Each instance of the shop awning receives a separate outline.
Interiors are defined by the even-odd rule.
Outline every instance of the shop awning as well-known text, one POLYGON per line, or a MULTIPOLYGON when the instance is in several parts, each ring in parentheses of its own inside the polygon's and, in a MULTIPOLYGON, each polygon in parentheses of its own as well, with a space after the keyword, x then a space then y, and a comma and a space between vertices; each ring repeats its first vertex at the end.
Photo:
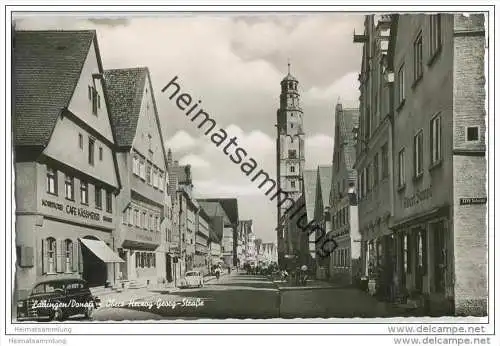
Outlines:
POLYGON ((91 251, 99 258, 106 263, 113 263, 126 262, 118 256, 107 244, 100 240, 95 240, 80 238, 80 241, 91 251))

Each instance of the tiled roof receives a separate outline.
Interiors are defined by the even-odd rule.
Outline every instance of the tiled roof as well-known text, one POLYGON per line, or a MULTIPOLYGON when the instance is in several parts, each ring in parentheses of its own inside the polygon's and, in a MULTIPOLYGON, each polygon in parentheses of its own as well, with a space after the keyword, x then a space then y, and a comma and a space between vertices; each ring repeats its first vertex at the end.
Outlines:
POLYGON ((205 212, 209 217, 220 216, 224 217, 223 218, 224 223, 230 223, 230 221, 226 213, 222 207, 219 202, 211 202, 203 200, 197 199, 198 203, 200 206, 205 212))
POLYGON ((15 31, 15 39, 13 69, 14 90, 13 90, 15 101, 13 115, 14 142, 16 146, 43 146, 47 145, 60 112, 68 106, 78 81, 92 42, 96 36, 96 31, 15 31))
POLYGON ((329 205, 329 201, 331 185, 332 181, 332 166, 318 166, 318 170, 319 180, 321 191, 323 206, 325 206, 329 205))
POLYGON ((305 170, 303 174, 304 182, 304 191, 307 217, 308 221, 314 220, 314 211, 316 199, 316 193, 317 171, 315 170, 305 170))
POLYGON ((236 224, 237 223, 239 219, 238 212, 238 206, 237 199, 235 198, 210 198, 206 199, 201 199, 197 201, 201 201, 216 202, 220 203, 220 204, 226 213, 229 219, 232 224, 236 224))
POLYGON ((118 147, 130 147, 134 139, 142 102, 144 88, 148 74, 148 69, 145 67, 136 67, 138 68, 118 69, 108 70, 104 71, 106 89, 108 93, 109 109, 111 115, 112 125, 116 134, 116 139, 118 147))

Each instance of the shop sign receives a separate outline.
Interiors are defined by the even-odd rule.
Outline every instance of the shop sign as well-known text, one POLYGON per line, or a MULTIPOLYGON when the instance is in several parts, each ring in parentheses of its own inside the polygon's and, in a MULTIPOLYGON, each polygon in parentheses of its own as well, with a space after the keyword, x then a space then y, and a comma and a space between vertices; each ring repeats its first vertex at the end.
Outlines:
POLYGON ((65 212, 70 215, 76 216, 97 221, 100 221, 100 214, 81 207, 79 208, 68 204, 64 205, 60 203, 55 202, 43 199, 41 201, 42 206, 65 212))
POLYGON ((460 205, 473 205, 482 204, 486 204, 487 200, 487 198, 485 197, 477 197, 475 198, 460 198, 460 205))
POLYGON ((420 203, 421 202, 426 200, 432 198, 432 191, 431 186, 427 188, 416 192, 416 193, 409 197, 405 197, 403 203, 405 209, 408 208, 412 207, 420 203))
POLYGON ((103 221, 112 223, 113 219, 112 221, 112 218, 105 216, 103 216, 103 221))

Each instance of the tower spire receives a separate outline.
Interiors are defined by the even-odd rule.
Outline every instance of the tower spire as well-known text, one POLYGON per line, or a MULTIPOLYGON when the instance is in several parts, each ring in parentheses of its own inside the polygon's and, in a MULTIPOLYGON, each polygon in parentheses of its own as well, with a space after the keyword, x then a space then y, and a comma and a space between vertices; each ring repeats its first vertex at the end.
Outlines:
POLYGON ((290 74, 290 69, 291 63, 290 62, 290 58, 288 58, 288 74, 290 74))

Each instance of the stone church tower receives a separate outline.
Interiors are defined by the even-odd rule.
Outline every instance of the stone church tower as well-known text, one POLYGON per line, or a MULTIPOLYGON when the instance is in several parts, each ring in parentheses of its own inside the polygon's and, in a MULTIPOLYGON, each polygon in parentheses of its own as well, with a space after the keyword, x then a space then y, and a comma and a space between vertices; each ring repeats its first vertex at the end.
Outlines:
MULTIPOLYGON (((278 188, 288 194, 287 197, 292 199, 297 201, 303 192, 303 174, 305 158, 304 147, 303 114, 300 104, 300 96, 298 90, 298 80, 290 74, 290 62, 288 65, 288 74, 281 82, 280 107, 277 112, 277 139, 276 143, 277 147, 277 166, 278 188)), ((290 203, 281 203, 278 195, 277 208, 278 256, 280 263, 286 252, 285 247, 287 243, 287 238, 286 229, 284 229, 282 217, 290 206, 290 203)))

